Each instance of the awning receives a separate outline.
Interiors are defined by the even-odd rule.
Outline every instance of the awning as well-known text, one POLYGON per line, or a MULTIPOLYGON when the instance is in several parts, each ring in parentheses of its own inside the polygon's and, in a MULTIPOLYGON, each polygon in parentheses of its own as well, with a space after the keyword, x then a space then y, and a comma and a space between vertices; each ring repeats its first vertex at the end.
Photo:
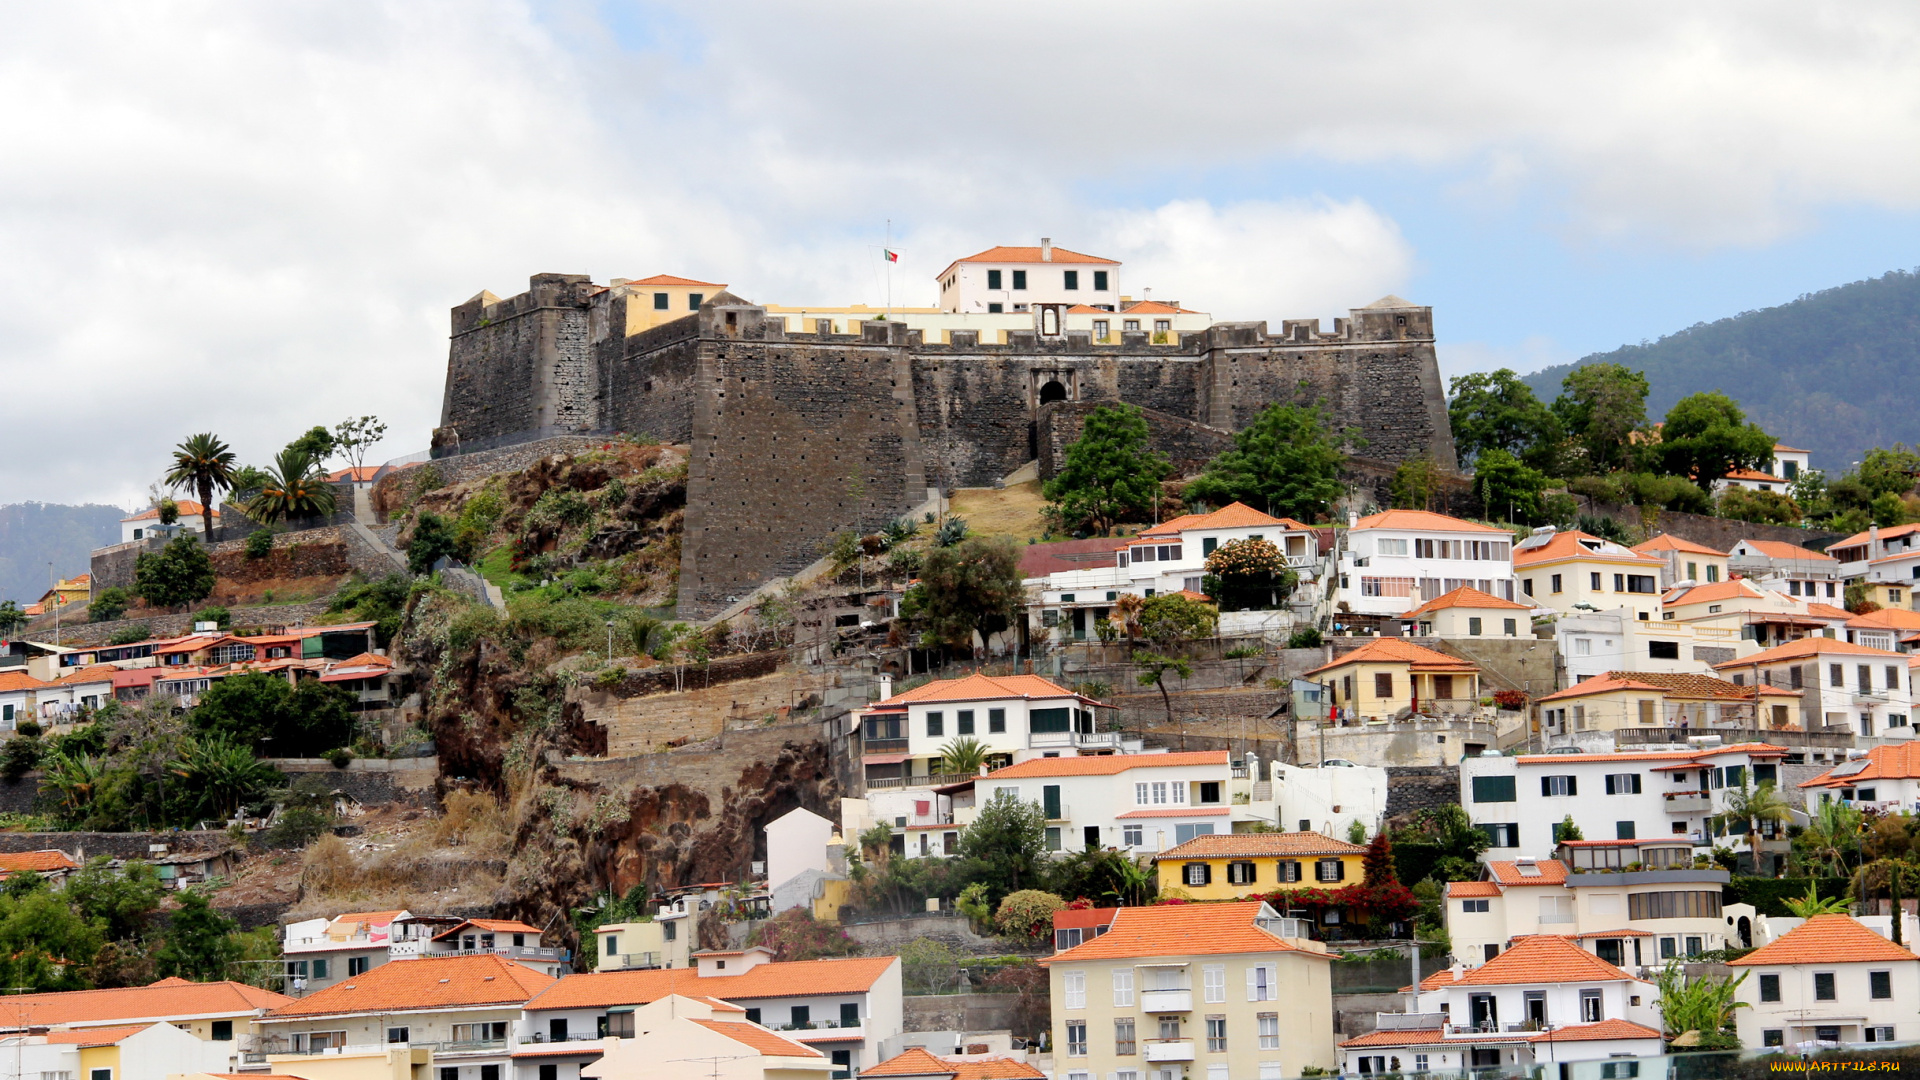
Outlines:
POLYGON ((911 755, 906 753, 896 754, 871 754, 863 755, 862 762, 867 765, 897 764, 908 760, 911 755))

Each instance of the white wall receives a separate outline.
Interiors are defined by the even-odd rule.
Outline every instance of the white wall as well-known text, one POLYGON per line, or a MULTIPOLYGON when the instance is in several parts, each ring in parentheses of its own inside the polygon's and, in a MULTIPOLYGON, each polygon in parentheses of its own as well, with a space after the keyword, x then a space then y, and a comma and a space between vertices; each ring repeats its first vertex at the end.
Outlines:
POLYGON ((1761 1048, 1766 1030, 1781 1030, 1785 1046, 1814 1038, 1813 1026, 1826 1023, 1841 1027, 1841 1041, 1863 1041, 1863 1026, 1893 1026, 1894 1041, 1920 1040, 1920 957, 1910 961, 1756 966, 1741 969, 1750 973, 1735 993, 1748 1007, 1735 1010, 1738 1033, 1744 1047, 1761 1048), (1886 971, 1891 975, 1892 999, 1871 998, 1869 972, 1886 971), (1835 975, 1835 1001, 1815 1000, 1814 974, 1827 971, 1835 975), (1760 984, 1764 975, 1778 975, 1781 1001, 1762 1003, 1760 984))
POLYGON ((767 845, 767 881, 769 889, 775 889, 808 869, 824 871, 828 869, 826 847, 834 829, 832 822, 803 808, 796 809, 765 825, 767 845))
POLYGON ((1341 559, 1338 597, 1355 613, 1399 615, 1457 587, 1470 586, 1502 598, 1517 601, 1511 557, 1512 537, 1494 531, 1420 532, 1391 528, 1352 529, 1347 533, 1348 551, 1341 559), (1456 559, 1420 558, 1414 555, 1419 539, 1493 543, 1498 557, 1490 559, 1456 559), (1412 579, 1412 585, 1407 596, 1367 596, 1362 582, 1368 578, 1412 579), (1430 595, 1423 595, 1422 580, 1431 580, 1430 595), (1406 554, 1387 550, 1403 543, 1406 554))

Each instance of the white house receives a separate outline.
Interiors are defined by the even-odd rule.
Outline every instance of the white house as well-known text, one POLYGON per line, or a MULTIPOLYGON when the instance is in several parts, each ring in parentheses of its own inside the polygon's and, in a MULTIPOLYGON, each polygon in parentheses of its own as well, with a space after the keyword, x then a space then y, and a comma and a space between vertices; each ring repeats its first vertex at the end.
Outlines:
MULTIPOLYGON (((154 507, 120 520, 121 544, 146 539, 155 534, 154 529, 161 525, 159 507, 154 507)), ((203 526, 202 507, 196 500, 175 500, 179 515, 175 523, 176 529, 199 534, 203 526)), ((219 528, 222 516, 216 507, 212 514, 214 527, 219 528)))
POLYGON ((1579 612, 1561 615, 1553 624, 1555 644, 1564 663, 1568 687, 1610 671, 1703 674, 1710 672, 1712 663, 1739 649, 1732 634, 1700 633, 1692 622, 1642 621, 1632 609, 1620 608, 1601 612, 1579 612))
POLYGON ((1444 638, 1531 638, 1533 608, 1468 587, 1463 586, 1425 603, 1404 615, 1404 632, 1423 637, 1437 636, 1444 638))
POLYGON ((1615 542, 1575 530, 1562 532, 1543 526, 1515 547, 1511 558, 1524 598, 1567 614, 1624 607, 1632 610, 1637 620, 1651 620, 1659 607, 1661 575, 1668 569, 1665 558, 1640 553, 1615 542))
POLYGON ((1845 600, 1839 561, 1830 555, 1786 542, 1742 539, 1733 546, 1728 559, 1729 571, 1743 575, 1750 581, 1762 587, 1786 593, 1791 596, 1837 604, 1845 600))
POLYGON ((1342 610, 1360 614, 1398 616, 1454 590, 1467 587, 1508 600, 1515 600, 1511 532, 1427 511, 1391 510, 1354 520, 1346 532, 1346 548, 1340 557, 1337 602, 1342 610))
POLYGON ((1767 467, 1767 471, 1782 478, 1790 483, 1798 479, 1802 474, 1811 471, 1811 452, 1781 444, 1775 444, 1771 463, 1767 467))
POLYGON ((1740 1040, 1747 1047, 1800 1047, 1804 1044, 1878 1043, 1920 1040, 1920 957, 1882 937, 1847 915, 1815 916, 1764 946, 1728 964, 1749 973, 1735 993, 1744 1006, 1734 1011, 1740 1040))
POLYGON ((1845 624, 1845 640, 1870 647, 1884 650, 1911 653, 1920 647, 1920 612, 1899 608, 1882 608, 1848 619, 1845 624))
POLYGON ((863 759, 870 788, 878 781, 892 781, 891 786, 911 786, 917 777, 922 784, 946 771, 937 767, 945 747, 955 739, 972 738, 984 744, 991 764, 1009 764, 1037 757, 1119 749, 1118 733, 1096 731, 1094 710, 1100 703, 1036 675, 987 676, 975 673, 958 679, 936 680, 878 702, 858 715, 863 735, 863 759))
MULTIPOLYGON (((1471 757, 1461 761, 1462 804, 1472 822, 1490 835, 1489 860, 1518 856, 1549 859, 1560 840, 1559 825, 1570 816, 1585 838, 1670 842, 1641 860, 1663 866, 1689 865, 1697 849, 1703 854, 1715 840, 1706 820, 1726 810, 1725 789, 1778 781, 1778 767, 1787 750, 1765 744, 1751 743, 1687 750, 1471 757)), ((1783 836, 1762 846, 1763 854, 1774 844, 1783 852, 1787 844, 1783 836)))
POLYGON ((1729 553, 1725 552, 1669 534, 1663 533, 1629 549, 1638 554, 1662 559, 1667 565, 1661 584, 1663 589, 1679 581, 1716 582, 1725 579, 1729 573, 1729 553))
POLYGON ((1738 468, 1711 483, 1711 493, 1718 495, 1733 487, 1756 491, 1765 491, 1783 495, 1788 494, 1792 482, 1784 477, 1754 469, 1738 468))
POLYGON ((1725 947, 1751 947, 1762 930, 1750 905, 1724 905, 1722 889, 1731 877, 1724 869, 1658 865, 1661 841, 1564 841, 1560 859, 1495 860, 1486 863, 1480 880, 1448 884, 1445 918, 1456 962, 1473 965, 1495 958, 1515 940, 1538 934, 1560 935, 1610 964, 1635 970, 1725 947))
POLYGON ((1821 636, 1809 636, 1739 659, 1714 665, 1721 676, 1741 685, 1766 685, 1801 692, 1800 722, 1808 731, 1821 727, 1850 729, 1859 736, 1905 739, 1913 737, 1908 655, 1821 636))
POLYGON ((1451 966, 1421 981, 1408 1014, 1378 1013, 1376 1031, 1341 1043, 1344 1075, 1377 1075, 1503 1067, 1518 1073, 1531 1067, 1604 1060, 1619 1057, 1654 1057, 1664 1052, 1654 986, 1552 934, 1529 937, 1478 967, 1451 966))
POLYGON ((1904 589, 1902 593, 1890 598, 1874 597, 1885 606, 1908 606, 1914 603, 1911 593, 1916 579, 1920 579, 1920 524, 1908 524, 1883 529, 1877 526, 1829 545, 1827 551, 1839 562, 1839 575, 1845 579, 1863 579, 1870 585, 1904 589))
MULTIPOLYGON (((831 1060, 821 1051, 745 1018, 745 1010, 713 997, 667 996, 640 1007, 623 1017, 625 1035, 605 1038, 601 1055, 576 1066, 578 1076, 595 1080, 621 1080, 644 1076, 675 1080, 845 1080, 852 1070, 831 1060)), ((566 1046, 515 1054, 517 1080, 562 1080, 564 1063, 576 1055, 566 1046)))
POLYGON ((34 715, 36 698, 40 692, 53 690, 53 684, 33 677, 20 667, 0 672, 0 730, 12 731, 20 721, 34 715))
POLYGON ((416 916, 405 910, 344 913, 331 919, 313 919, 287 924, 283 929, 282 951, 290 986, 308 993, 351 979, 391 961, 490 953, 518 962, 551 978, 567 973, 572 958, 566 949, 544 944, 542 930, 514 920, 463 919, 440 916, 416 916))
POLYGON ((19 1078, 36 1076, 50 1080, 70 1080, 75 1077, 105 1080, 159 1080, 181 1072, 231 1073, 238 1065, 235 1041, 204 1040, 173 1024, 162 1022, 79 1030, 46 1031, 44 1027, 34 1029, 38 1034, 15 1034, 0 1041, 0 1053, 5 1055, 19 1078))
POLYGON ((775 912, 789 906, 802 906, 806 901, 798 895, 784 897, 782 888, 810 870, 823 875, 830 869, 828 847, 836 832, 833 822, 800 806, 766 825, 766 884, 769 891, 787 902, 776 902, 775 912))
POLYGON ((995 771, 975 781, 977 806, 1000 797, 1038 803, 1045 808, 1047 849, 1073 851, 1089 848, 1115 848, 1129 852, 1160 852, 1202 834, 1231 832, 1232 796, 1227 750, 1170 753, 1038 758, 995 771))
POLYGON ((1065 306, 1087 305, 1113 311, 1120 304, 1120 261, 1085 254, 1054 246, 1049 238, 1043 238, 1037 247, 997 246, 952 262, 937 275, 940 309, 960 313, 1026 312, 1042 304, 1065 306))
POLYGON ((1809 807, 1827 801, 1840 801, 1860 809, 1885 813, 1920 814, 1920 743, 1910 741, 1872 747, 1864 756, 1852 758, 1797 786, 1807 794, 1809 807))

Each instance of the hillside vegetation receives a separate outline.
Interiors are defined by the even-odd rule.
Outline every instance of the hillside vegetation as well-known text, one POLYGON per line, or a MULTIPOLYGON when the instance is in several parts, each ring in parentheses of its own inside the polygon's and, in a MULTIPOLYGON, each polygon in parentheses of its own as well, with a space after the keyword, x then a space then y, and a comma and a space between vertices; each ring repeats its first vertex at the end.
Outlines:
POLYGON ((1781 305, 1695 325, 1652 342, 1626 346, 1525 376, 1525 382, 1544 400, 1553 398, 1571 368, 1601 361, 1644 372, 1650 383, 1648 413, 1659 416, 1689 393, 1720 390, 1736 398, 1752 420, 1787 444, 1813 451, 1815 467, 1837 475, 1871 447, 1920 442, 1920 412, 1911 407, 1911 388, 1920 376, 1920 274, 1898 271, 1814 293, 1781 305))

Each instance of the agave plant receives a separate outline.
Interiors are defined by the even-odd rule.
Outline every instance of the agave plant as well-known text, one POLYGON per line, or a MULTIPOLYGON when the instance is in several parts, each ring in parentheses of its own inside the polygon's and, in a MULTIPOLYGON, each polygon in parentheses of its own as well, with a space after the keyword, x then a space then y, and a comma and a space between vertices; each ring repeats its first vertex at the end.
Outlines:
POLYGON ((163 479, 165 483, 177 489, 191 489, 200 497, 203 534, 211 542, 213 538, 211 519, 215 490, 232 488, 236 456, 220 438, 210 432, 193 435, 178 445, 173 454, 173 466, 163 479))
POLYGON ((265 482, 246 508, 247 514, 263 524, 294 518, 314 517, 332 513, 336 503, 334 490, 327 480, 318 458, 296 447, 289 447, 277 454, 273 467, 267 470, 265 482))

